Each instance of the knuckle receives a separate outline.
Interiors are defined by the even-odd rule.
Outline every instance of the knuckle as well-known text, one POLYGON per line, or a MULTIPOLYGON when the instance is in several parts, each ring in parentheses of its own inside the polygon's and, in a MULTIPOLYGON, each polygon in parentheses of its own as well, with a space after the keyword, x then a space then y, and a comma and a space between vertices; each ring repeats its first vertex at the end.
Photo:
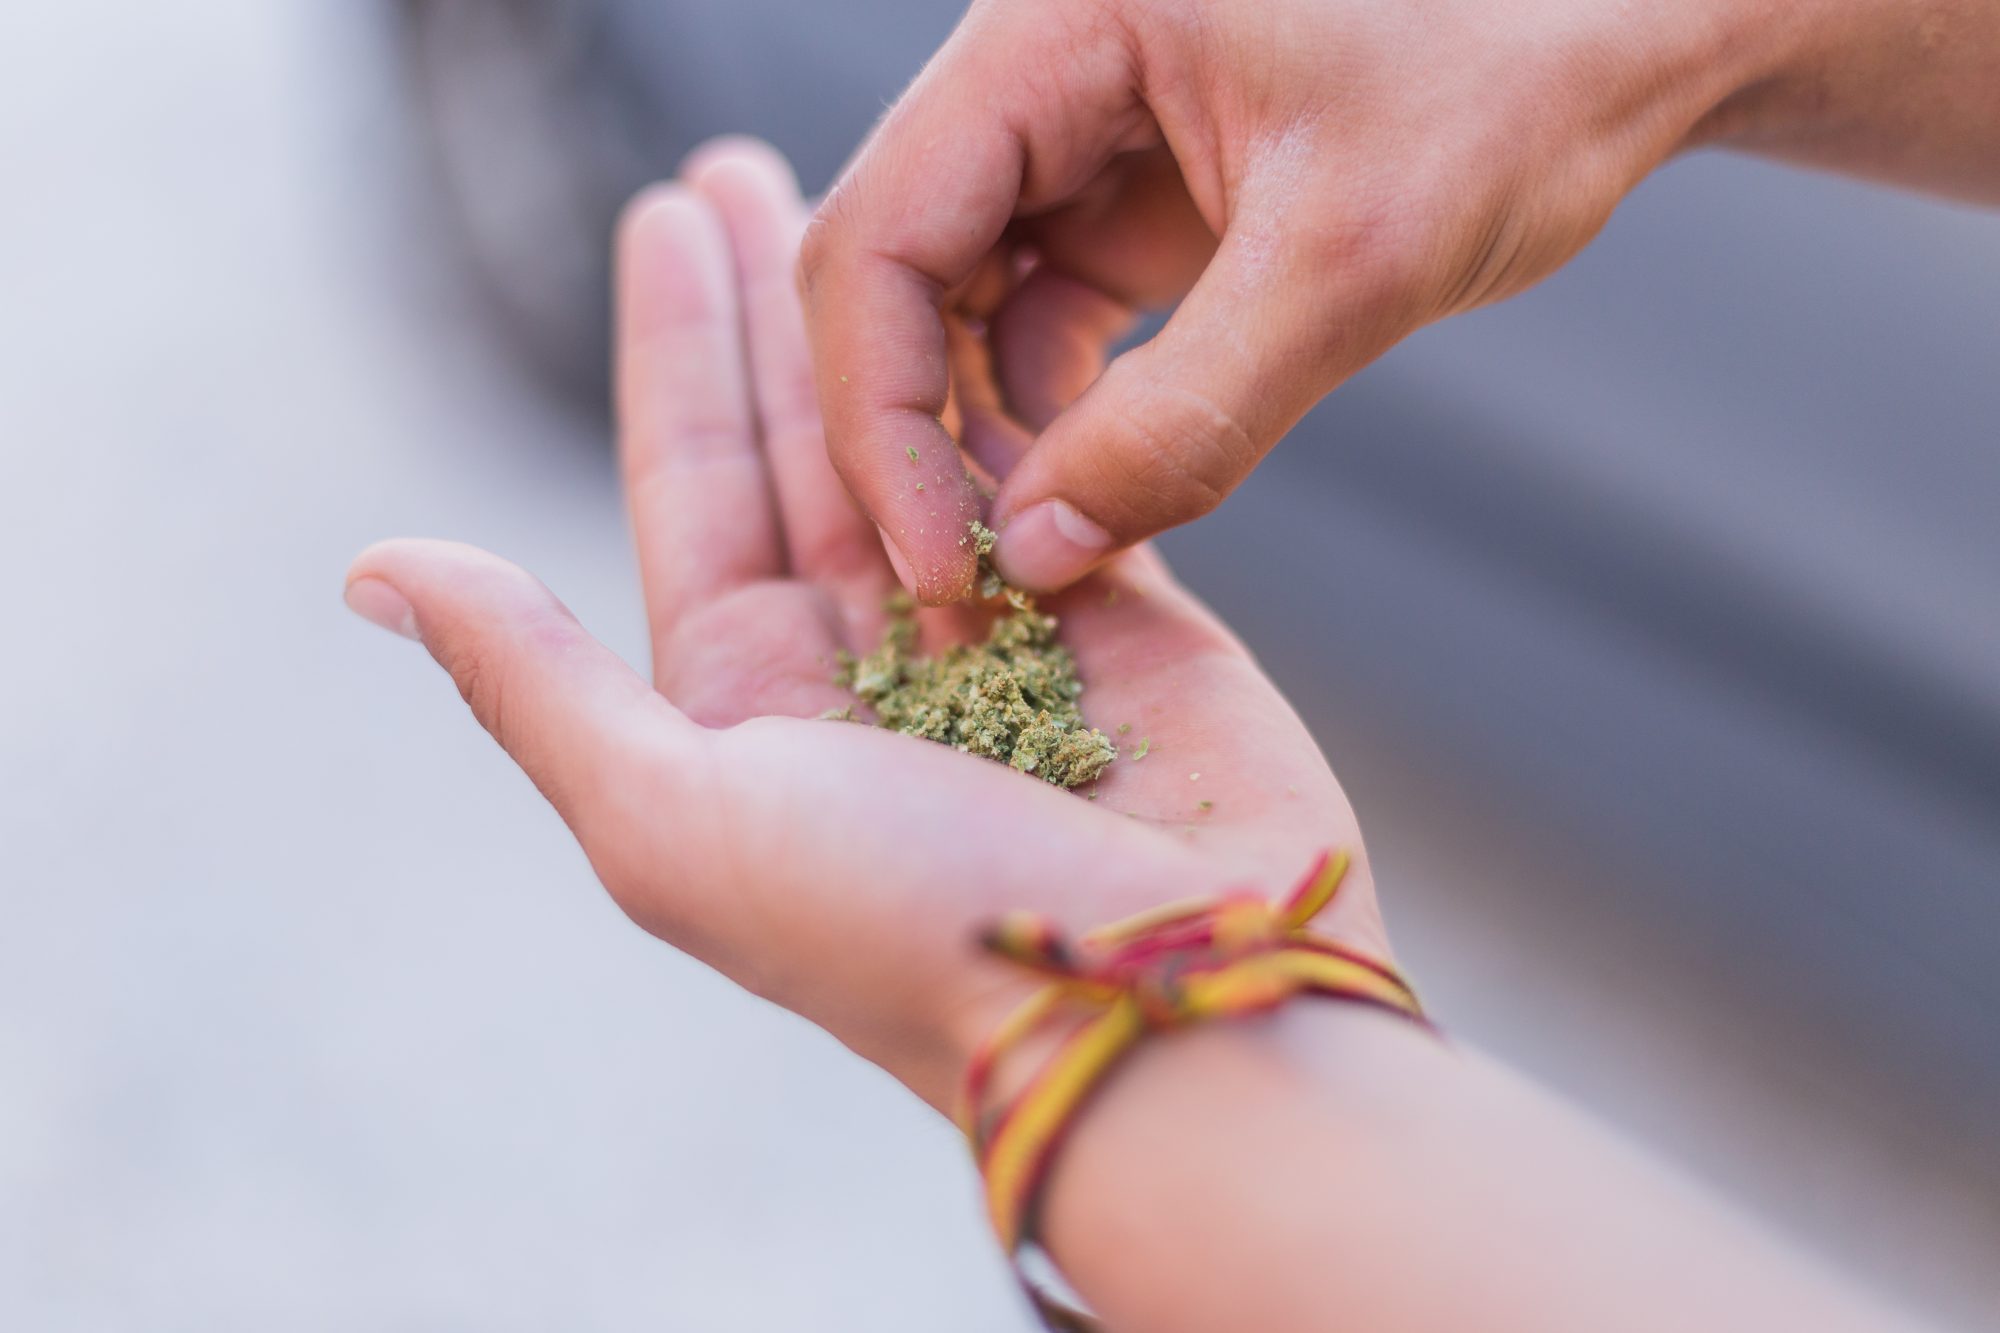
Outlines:
POLYGON ((1349 305, 1366 316, 1384 316, 1411 305, 1429 267, 1427 257, 1429 244, 1422 216, 1403 203, 1386 199, 1351 216, 1344 225, 1336 229, 1322 242, 1323 249, 1316 257, 1325 273, 1338 274, 1338 281, 1349 290, 1349 305))
POLYGON ((1386 301, 1398 300, 1419 286, 1429 267, 1426 240, 1411 221, 1398 217, 1370 228, 1357 243, 1357 268, 1362 280, 1363 291, 1386 301))
POLYGON ((1137 414, 1128 425, 1129 451, 1116 486, 1106 492, 1118 497, 1126 531, 1156 528, 1162 520, 1179 522, 1205 515, 1218 506, 1254 464, 1259 452, 1251 435, 1231 412, 1208 396, 1191 388, 1153 383, 1147 396, 1158 409, 1137 414))
POLYGON ((844 181, 835 184, 809 218, 801 238, 796 266, 797 284, 801 293, 809 299, 817 284, 835 260, 845 233, 845 201, 848 184, 844 181))
POLYGON ((535 722, 537 686, 530 673, 519 665, 538 656, 565 653, 574 647, 575 634, 556 622, 523 627, 505 639, 477 631, 459 631, 439 646, 438 655, 469 711, 496 742, 532 773, 541 766, 535 722))
POLYGON ((1320 223, 1298 227, 1270 218, 1261 219, 1265 226, 1282 228, 1286 244, 1296 246, 1284 278, 1347 309, 1371 318, 1421 303, 1443 219, 1456 215, 1464 186, 1460 179, 1429 179, 1436 174, 1427 166, 1400 164, 1393 168, 1349 164, 1335 172, 1339 190, 1323 197, 1320 223))
POLYGON ((447 670, 462 699, 480 724, 505 748, 509 743, 509 728, 506 716, 506 693, 498 665, 484 649, 473 645, 464 645, 447 655, 447 670))

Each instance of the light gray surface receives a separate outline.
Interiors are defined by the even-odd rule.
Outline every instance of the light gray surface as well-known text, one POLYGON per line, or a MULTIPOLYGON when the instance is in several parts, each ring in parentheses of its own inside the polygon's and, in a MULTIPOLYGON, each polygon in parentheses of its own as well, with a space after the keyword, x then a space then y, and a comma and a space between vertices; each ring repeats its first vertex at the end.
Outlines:
MULTIPOLYGON (((11 185, 0 227, 0 552, 11 575, 0 751, 0 1324, 33 1329, 1020 1329, 950 1132, 832 1044, 637 935, 602 898, 564 832, 415 650, 346 616, 336 592, 348 555, 375 536, 416 531, 479 541, 538 571, 613 645, 636 656, 642 641, 614 485, 596 428, 543 400, 486 335, 446 245, 405 112, 361 5, 14 6, 0 18, 0 152, 11 185)), ((1969 451, 1993 417, 1992 224, 1823 182, 1782 196, 1859 216, 1937 271, 1915 310, 1849 263, 1823 310, 1797 304, 1825 257, 1762 202, 1710 232, 1675 199, 1729 200, 1749 166, 1698 162, 1650 188, 1567 287, 1419 342, 1313 425, 1350 436, 1341 472, 1296 445, 1223 518, 1176 543, 1188 573, 1239 620, 1336 749, 1385 870, 1393 924, 1449 1023, 1547 1076, 1862 1273, 1973 1321, 2000 1309, 2000 1172, 1970 1110, 1993 1084, 1991 976, 1963 970, 2000 952, 1979 871, 1991 824, 1966 797, 1984 756, 1927 768, 1853 707, 1775 707, 1800 658, 1737 674, 1632 630, 1658 581, 1553 577, 1530 539, 1584 512, 1621 531, 1649 514, 1714 516, 1681 546, 1791 588, 1804 625, 1860 624, 1957 681, 1954 697, 1992 700, 1991 456, 1969 451), (1926 874, 1880 885, 1924 924, 1887 951, 1962 1001, 1962 1031, 1934 1025, 1929 1001, 1852 1040, 1874 992, 1839 983, 1844 948, 1896 914, 1843 879, 1834 929, 1814 918, 1813 818, 1835 847, 1926 874), (1471 492, 1514 500, 1438 541, 1434 484, 1397 473, 1397 437, 1443 461, 1487 430, 1520 446, 1471 492), (1813 401, 1816 433, 1849 452, 1923 421, 1887 462, 1802 485, 1784 405, 1813 401), (1591 503, 1523 521, 1523 474, 1555 474, 1591 503), (1593 327, 1589 301, 1630 302, 1632 271, 1657 273, 1658 342, 1616 304, 1593 327), (1303 569, 1257 543, 1284 517, 1318 534, 1303 569), (1880 465, 1935 517, 1913 525, 1866 480, 1880 465), (1821 339, 1872 308, 1886 331, 1830 357, 1821 339), (1708 290, 1730 318, 1707 321, 1683 265, 1731 276, 1708 290), (1760 304, 1744 259, 1802 270, 1760 304), (1623 453, 1588 448, 1607 419, 1644 426, 1623 453), (1699 465, 1660 474, 1661 439, 1701 446, 1699 465), (1920 350, 1893 364, 1863 393, 1872 346, 1920 350), (1680 846, 1688 875, 1657 869, 1680 846)), ((1879 679, 1864 643, 1844 681, 1879 679)))
POLYGON ((485 347, 436 241, 385 69, 346 5, 212 4, 101 13, 53 6, 0 42, 0 153, 14 180, 0 254, 5 372, 0 549, 12 578, 0 745, 0 1325, 20 1329, 1020 1329, 953 1135, 897 1089, 802 1024, 740 995, 630 928, 603 898, 565 832, 417 651, 356 621, 339 604, 341 570, 360 544, 399 531, 439 532, 489 544, 533 566, 621 650, 643 642, 615 492, 597 430, 544 408, 485 347))

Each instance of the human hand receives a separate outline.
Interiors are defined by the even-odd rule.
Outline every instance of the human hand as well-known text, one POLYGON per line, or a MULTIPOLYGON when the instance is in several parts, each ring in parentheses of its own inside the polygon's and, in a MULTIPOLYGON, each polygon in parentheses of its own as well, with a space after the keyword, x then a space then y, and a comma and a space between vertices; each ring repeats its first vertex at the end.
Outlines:
POLYGON ((894 108, 819 210, 801 265, 830 444, 839 472, 884 531, 926 602, 963 596, 973 560, 951 540, 983 503, 939 417, 951 391, 968 451, 1002 483, 992 506, 1001 572, 1023 588, 1061 588, 1119 548, 1212 509, 1316 400, 1418 326, 1516 292, 1557 268, 1593 236, 1632 185, 1694 134, 1706 116, 1765 69, 1775 39, 1751 24, 1762 0, 1708 0, 1638 8, 1598 0, 977 0, 957 32, 894 108), (1160 335, 1103 366, 1132 309, 1185 297, 1160 335))
MULTIPOLYGON (((1125 748, 1089 799, 938 744, 819 717, 852 701, 832 680, 836 653, 873 648, 895 580, 877 537, 828 464, 792 269, 805 212, 787 166, 766 146, 727 140, 695 155, 679 183, 651 189, 630 207, 620 232, 618 350, 621 453, 651 632, 654 677, 649 685, 585 632, 545 588, 520 570, 473 548, 435 541, 390 541, 364 551, 348 573, 348 602, 368 619, 418 638, 451 675, 476 716, 559 809, 617 903, 640 925, 762 995, 802 1013, 942 1107, 971 1047, 1031 983, 976 950, 975 930, 1008 909, 1032 908, 1080 930, 1168 900, 1246 886, 1281 894, 1327 846, 1354 854, 1346 887, 1320 925, 1377 956, 1388 957, 1354 814, 1303 726, 1240 644, 1141 547, 1045 606, 1059 617, 1086 684, 1083 711, 1125 748)), ((922 613, 930 643, 977 631, 977 612, 958 608, 922 613)))

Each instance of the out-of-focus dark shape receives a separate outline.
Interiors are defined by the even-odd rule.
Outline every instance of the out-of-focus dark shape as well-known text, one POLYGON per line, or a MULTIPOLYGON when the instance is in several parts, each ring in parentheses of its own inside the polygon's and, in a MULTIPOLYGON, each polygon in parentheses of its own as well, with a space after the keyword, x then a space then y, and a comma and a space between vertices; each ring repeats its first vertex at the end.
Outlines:
POLYGON ((639 186, 672 173, 684 153, 712 135, 737 132, 771 138, 792 156, 808 189, 823 188, 892 92, 950 29, 957 7, 937 0, 877 0, 861 5, 764 0, 677 4, 632 0, 398 0, 407 63, 446 194, 476 276, 524 359, 582 405, 598 411, 606 400, 609 236, 619 207, 639 186))
POLYGON ((655 172, 642 145, 658 137, 646 108, 623 79, 603 7, 588 0, 404 0, 401 6, 408 60, 445 194, 482 288, 496 304, 502 325, 530 363, 580 399, 603 400, 608 350, 606 231, 622 199, 655 172))

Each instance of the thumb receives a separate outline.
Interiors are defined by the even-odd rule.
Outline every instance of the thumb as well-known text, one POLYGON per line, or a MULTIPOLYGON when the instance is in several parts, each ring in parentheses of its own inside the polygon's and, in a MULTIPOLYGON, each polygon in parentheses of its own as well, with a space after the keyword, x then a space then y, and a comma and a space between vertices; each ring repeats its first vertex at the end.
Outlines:
POLYGON ((363 618, 419 641, 450 675, 477 719, 560 812, 607 883, 615 883, 624 861, 644 858, 631 831, 650 827, 651 812, 682 808, 668 786, 693 788, 685 759, 697 748, 699 732, 606 647, 590 636, 544 585, 520 569, 476 548, 440 540, 394 540, 371 546, 356 559, 347 575, 346 601, 363 618))
POLYGON ((1046 593, 1069 585, 1115 551, 1209 512, 1243 481, 1281 436, 1323 395, 1386 348, 1405 330, 1403 289, 1386 265, 1357 263, 1351 247, 1329 243, 1318 229, 1234 224, 1193 290, 1156 338, 1123 354, 1043 432, 1004 483, 994 504, 998 569, 1015 586, 1046 593))

